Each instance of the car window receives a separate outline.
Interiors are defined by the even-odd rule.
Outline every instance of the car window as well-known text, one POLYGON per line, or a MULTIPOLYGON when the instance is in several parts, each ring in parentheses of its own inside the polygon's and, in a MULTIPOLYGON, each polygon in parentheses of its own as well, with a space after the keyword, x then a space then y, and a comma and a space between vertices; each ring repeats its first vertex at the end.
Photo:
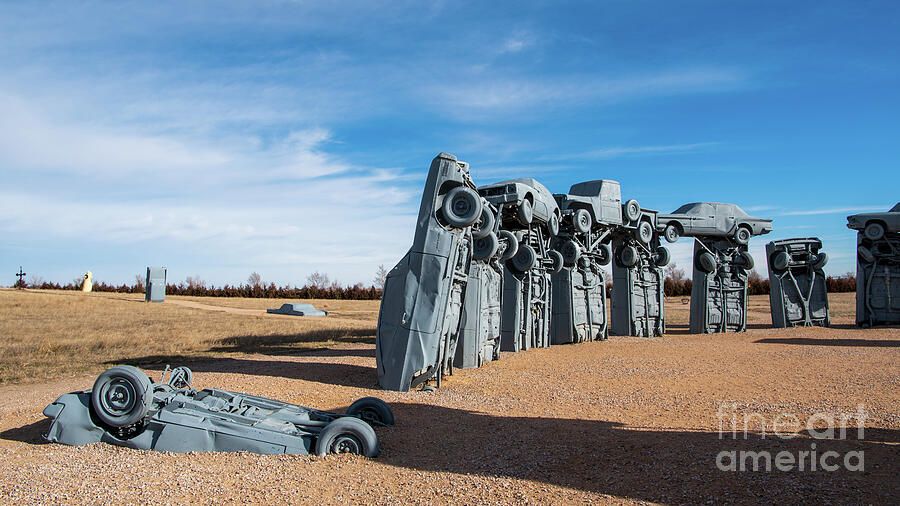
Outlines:
POLYGON ((746 218, 750 217, 746 212, 739 207, 735 205, 731 207, 733 207, 734 216, 737 218, 746 218))
POLYGON ((900 203, 898 203, 889 211, 892 212, 900 212, 900 203))
POLYGON ((697 214, 696 208, 700 204, 693 203, 689 204, 686 204, 680 207, 673 212, 673 214, 697 214))

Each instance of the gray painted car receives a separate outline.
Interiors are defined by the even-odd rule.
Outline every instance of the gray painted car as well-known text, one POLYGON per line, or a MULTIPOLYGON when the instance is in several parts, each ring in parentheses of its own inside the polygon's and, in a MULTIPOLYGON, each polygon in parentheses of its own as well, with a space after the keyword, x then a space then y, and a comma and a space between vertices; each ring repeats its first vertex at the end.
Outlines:
POLYGON ((863 235, 867 238, 874 241, 881 239, 886 232, 891 233, 895 233, 900 232, 900 202, 887 212, 882 212, 862 213, 846 217, 848 221, 847 227, 851 229, 862 231, 863 235))
POLYGON ((407 391, 433 379, 440 385, 441 375, 451 372, 459 331, 463 300, 472 260, 474 225, 479 236, 490 237, 495 232, 486 223, 491 220, 470 176, 468 164, 447 153, 440 153, 431 163, 421 201, 413 243, 410 249, 386 277, 376 333, 376 367, 380 386, 387 390, 407 391))
POLYGON ((137 449, 177 452, 208 451, 245 451, 266 454, 306 454, 351 453, 374 457, 379 453, 378 440, 372 426, 393 425, 394 417, 390 407, 378 398, 359 398, 344 415, 307 408, 271 399, 216 389, 197 390, 190 387, 192 372, 183 366, 174 369, 166 382, 152 383, 145 373, 133 366, 118 366, 101 373, 90 390, 64 394, 44 409, 43 414, 52 420, 46 440, 73 446, 101 442, 137 449))
POLYGON ((328 312, 315 309, 313 305, 308 303, 284 303, 280 308, 274 309, 266 309, 267 313, 274 314, 280 314, 298 316, 326 316, 328 312))
POLYGON ((547 229, 549 236, 554 236, 558 233, 561 215, 560 210, 552 194, 544 185, 532 178, 518 178, 479 187, 478 193, 501 211, 501 228, 512 230, 526 228, 533 223, 544 225, 547 229))
POLYGON ((687 203, 669 214, 658 214, 657 219, 657 229, 665 237, 668 242, 675 242, 680 236, 703 237, 731 237, 739 244, 747 244, 751 237, 768 233, 772 231, 772 220, 752 217, 735 204, 710 202, 687 203))

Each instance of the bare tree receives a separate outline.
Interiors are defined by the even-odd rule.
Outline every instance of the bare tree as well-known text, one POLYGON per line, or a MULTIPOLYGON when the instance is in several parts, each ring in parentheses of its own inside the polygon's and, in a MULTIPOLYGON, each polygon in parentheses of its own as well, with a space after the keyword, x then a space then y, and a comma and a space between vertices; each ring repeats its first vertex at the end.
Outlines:
POLYGON ((685 271, 677 267, 677 265, 673 262, 668 265, 665 269, 665 277, 677 283, 683 281, 685 278, 685 271))
POLYGON ((263 285, 262 280, 260 274, 254 271, 248 277, 247 284, 252 288, 261 288, 263 285))
POLYGON ((317 271, 307 276, 307 286, 313 286, 320 289, 326 289, 329 285, 329 278, 327 274, 321 273, 317 271))
POLYGON ((39 288, 44 284, 44 279, 40 276, 35 274, 28 275, 29 283, 30 288, 39 288))
POLYGON ((383 289, 385 284, 386 278, 388 271, 383 264, 378 266, 373 282, 374 286, 378 288, 383 289))
POLYGON ((762 282, 762 277, 756 269, 752 269, 750 273, 748 275, 748 283, 752 284, 754 283, 758 283, 762 282))
POLYGON ((145 291, 145 275, 137 274, 134 277, 135 282, 134 285, 137 289, 137 290, 141 292, 145 291))
POLYGON ((189 288, 203 288, 206 286, 206 282, 199 277, 198 275, 192 277, 188 276, 186 279, 186 283, 189 288))

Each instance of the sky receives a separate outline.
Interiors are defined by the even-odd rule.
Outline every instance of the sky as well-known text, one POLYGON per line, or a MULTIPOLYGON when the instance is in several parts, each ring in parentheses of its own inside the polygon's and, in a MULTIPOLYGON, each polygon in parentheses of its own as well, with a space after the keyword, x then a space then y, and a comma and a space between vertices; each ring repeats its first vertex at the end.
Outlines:
MULTIPOLYGON (((751 240, 751 250, 764 277, 764 244, 773 239, 819 236, 830 258, 826 273, 842 274, 855 269, 855 233, 845 227, 847 214, 890 209, 900 198, 900 2, 746 1, 445 2, 441 1, 331 2, 269 0, 250 2, 0 2, 0 285, 13 285, 18 268, 52 281, 68 282, 90 270, 98 282, 130 283, 149 266, 166 265, 171 283, 193 276, 217 285, 243 283, 254 270, 268 283, 300 285, 316 270, 344 284, 371 283, 379 265, 393 266, 410 246, 427 168, 436 153, 449 152, 468 162, 477 185, 515 177, 535 177, 556 194, 581 181, 605 178, 621 181, 623 197, 664 213, 694 201, 733 202, 755 216, 774 219, 774 232, 751 240)), ((692 243, 684 238, 672 246, 673 261, 690 273, 692 243)))

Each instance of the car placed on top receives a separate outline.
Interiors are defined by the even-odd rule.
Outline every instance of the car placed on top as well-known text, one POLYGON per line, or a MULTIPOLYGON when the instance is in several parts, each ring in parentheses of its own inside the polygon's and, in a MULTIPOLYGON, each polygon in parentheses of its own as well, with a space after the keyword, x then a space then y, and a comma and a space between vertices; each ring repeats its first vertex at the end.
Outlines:
POLYGON ((847 227, 851 229, 862 231, 864 236, 872 241, 876 241, 884 237, 885 232, 895 233, 900 231, 900 202, 886 212, 871 212, 858 214, 846 217, 848 221, 847 227))
POLYGON ((746 245, 753 236, 765 234, 772 231, 772 220, 752 217, 735 204, 710 202, 699 202, 686 204, 669 214, 658 214, 657 219, 657 230, 662 233, 668 242, 676 242, 680 236, 723 237, 729 237, 739 244, 746 245))
POLYGON ((479 187, 477 192, 490 203, 501 209, 501 218, 503 227, 512 230, 526 228, 533 223, 545 225, 550 237, 558 234, 561 214, 557 203, 552 194, 544 185, 532 178, 519 178, 499 182, 479 187))

